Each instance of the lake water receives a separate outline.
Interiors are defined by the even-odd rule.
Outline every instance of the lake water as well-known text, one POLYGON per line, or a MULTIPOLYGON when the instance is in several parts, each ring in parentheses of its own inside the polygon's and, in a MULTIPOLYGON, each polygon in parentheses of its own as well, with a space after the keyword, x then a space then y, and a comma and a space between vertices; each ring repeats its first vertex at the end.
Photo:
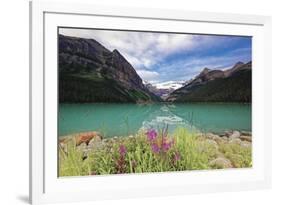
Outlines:
POLYGON ((251 104, 209 103, 161 104, 138 105, 138 104, 94 104, 59 104, 59 136, 86 131, 98 131, 102 133, 107 137, 119 136, 123 136, 136 133, 140 128, 153 128, 162 127, 168 123, 170 133, 178 126, 183 126, 205 132, 214 132, 218 133, 230 130, 236 130, 251 131, 251 104))

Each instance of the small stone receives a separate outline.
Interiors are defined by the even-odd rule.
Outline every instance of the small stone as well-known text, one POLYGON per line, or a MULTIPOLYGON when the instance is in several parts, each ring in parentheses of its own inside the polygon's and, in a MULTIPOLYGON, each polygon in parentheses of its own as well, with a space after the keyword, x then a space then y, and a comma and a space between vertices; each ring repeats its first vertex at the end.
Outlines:
POLYGON ((217 158, 221 158, 219 157, 225 158, 225 155, 219 151, 218 151, 216 155, 217 158))
POLYGON ((250 148, 252 147, 252 143, 247 141, 242 141, 240 145, 243 147, 250 148))
POLYGON ((90 141, 89 146, 88 144, 88 149, 96 149, 94 150, 99 149, 103 146, 104 143, 101 141, 90 141))
POLYGON ((238 168, 242 168, 243 166, 243 162, 244 160, 242 155, 238 154, 231 154, 231 159, 233 167, 238 168))
POLYGON ((217 143, 221 143, 225 140, 223 138, 217 135, 214 135, 213 137, 213 141, 214 139, 217 143))
POLYGON ((226 141, 228 140, 228 137, 224 136, 221 138, 226 141))
POLYGON ((241 131, 241 135, 250 136, 252 135, 252 133, 247 131, 241 131))
POLYGON ((215 140, 207 139, 205 142, 209 145, 213 147, 214 149, 218 150, 218 145, 216 141, 215 140))
POLYGON ((86 143, 83 143, 78 146, 77 147, 78 150, 80 151, 84 151, 88 148, 87 147, 86 143))
POLYGON ((233 144, 237 144, 240 145, 242 141, 241 142, 240 138, 233 138, 229 140, 229 143, 233 144))
POLYGON ((232 165, 230 160, 223 157, 219 157, 209 162, 209 165, 214 168, 224 169, 225 168, 232 168, 232 165))
POLYGON ((207 152, 213 150, 215 152, 219 151, 218 150, 218 143, 217 145, 216 141, 209 139, 205 139, 201 141, 200 140, 197 147, 198 151, 198 152, 202 153, 200 152, 207 152))
POLYGON ((76 145, 77 146, 78 146, 83 143, 86 143, 88 145, 90 141, 94 138, 102 140, 100 139, 102 139, 102 135, 98 132, 94 131, 89 131, 91 132, 86 132, 78 133, 76 137, 75 135, 76 145))
POLYGON ((214 138, 218 137, 218 136, 212 133, 207 133, 206 136, 206 138, 210 139, 214 139, 214 138))
POLYGON ((218 135, 221 137, 225 136, 225 133, 219 133, 218 135))
POLYGON ((240 136, 240 132, 238 131, 233 131, 233 133, 228 137, 231 138, 239 138, 240 136))
POLYGON ((239 137, 242 141, 245 141, 252 142, 252 137, 250 136, 245 136, 243 135, 239 137))
POLYGON ((103 140, 99 137, 94 137, 96 138, 91 139, 88 144, 88 145, 92 145, 98 143, 99 143, 103 140))
POLYGON ((226 131, 225 134, 226 137, 230 137, 232 134, 232 132, 230 131, 226 131))

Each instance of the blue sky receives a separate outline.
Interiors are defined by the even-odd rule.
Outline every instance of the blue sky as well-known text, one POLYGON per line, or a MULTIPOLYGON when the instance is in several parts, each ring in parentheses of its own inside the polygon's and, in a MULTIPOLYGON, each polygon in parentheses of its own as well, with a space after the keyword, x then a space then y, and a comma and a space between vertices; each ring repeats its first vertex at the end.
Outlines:
POLYGON ((208 35, 182 34, 155 33, 147 32, 114 31, 86 29, 77 29, 61 28, 59 33, 64 35, 95 39, 111 51, 117 49, 133 66, 143 80, 153 83, 188 80, 199 74, 201 70, 206 67, 212 69, 226 69, 230 68, 240 60, 245 63, 251 61, 252 51, 252 41, 251 37, 228 36, 208 35))

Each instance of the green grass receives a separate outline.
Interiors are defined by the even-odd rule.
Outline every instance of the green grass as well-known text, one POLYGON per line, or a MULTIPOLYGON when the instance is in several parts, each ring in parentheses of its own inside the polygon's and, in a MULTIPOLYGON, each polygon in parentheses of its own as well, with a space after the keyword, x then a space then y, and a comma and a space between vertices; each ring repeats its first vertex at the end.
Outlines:
POLYGON ((233 167, 252 167, 251 147, 241 147, 240 145, 225 143, 212 143, 208 140, 199 136, 198 133, 192 132, 184 128, 179 128, 171 135, 165 135, 165 132, 160 130, 157 132, 158 136, 153 142, 158 143, 162 143, 164 138, 168 142, 173 142, 170 148, 165 151, 161 148, 159 152, 155 152, 152 148, 152 141, 149 140, 145 132, 141 131, 132 137, 122 137, 115 139, 107 139, 97 143, 93 148, 89 150, 87 154, 81 147, 75 147, 75 140, 69 140, 67 144, 63 148, 59 145, 59 176, 74 176, 97 175, 109 174, 132 173, 158 172, 173 171, 196 170, 215 169, 210 166, 210 161, 218 157, 223 156, 232 162, 233 167), (125 149, 125 154, 120 151, 122 145, 125 149))

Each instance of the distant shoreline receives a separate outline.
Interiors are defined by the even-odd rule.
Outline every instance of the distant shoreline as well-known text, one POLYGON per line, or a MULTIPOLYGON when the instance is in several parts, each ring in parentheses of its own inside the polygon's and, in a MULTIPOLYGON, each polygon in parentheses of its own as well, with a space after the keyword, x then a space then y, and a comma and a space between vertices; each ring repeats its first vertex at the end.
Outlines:
MULTIPOLYGON (((239 132, 241 136, 242 135, 247 136, 252 136, 252 131, 248 130, 228 130, 230 131, 214 132, 209 132, 211 131, 206 132, 198 131, 193 131, 198 135, 202 136, 215 135, 221 137, 227 136, 228 137, 234 132, 239 132)), ((72 138, 80 135, 84 133, 95 132, 97 131, 89 130, 88 131, 84 131, 78 132, 73 133, 64 135, 58 135, 58 139, 72 138)), ((110 139, 125 138, 129 136, 132 136, 138 133, 134 133, 127 136, 115 136, 103 138, 104 139, 110 139)), ((140 128, 139 132, 141 130, 140 128)))

